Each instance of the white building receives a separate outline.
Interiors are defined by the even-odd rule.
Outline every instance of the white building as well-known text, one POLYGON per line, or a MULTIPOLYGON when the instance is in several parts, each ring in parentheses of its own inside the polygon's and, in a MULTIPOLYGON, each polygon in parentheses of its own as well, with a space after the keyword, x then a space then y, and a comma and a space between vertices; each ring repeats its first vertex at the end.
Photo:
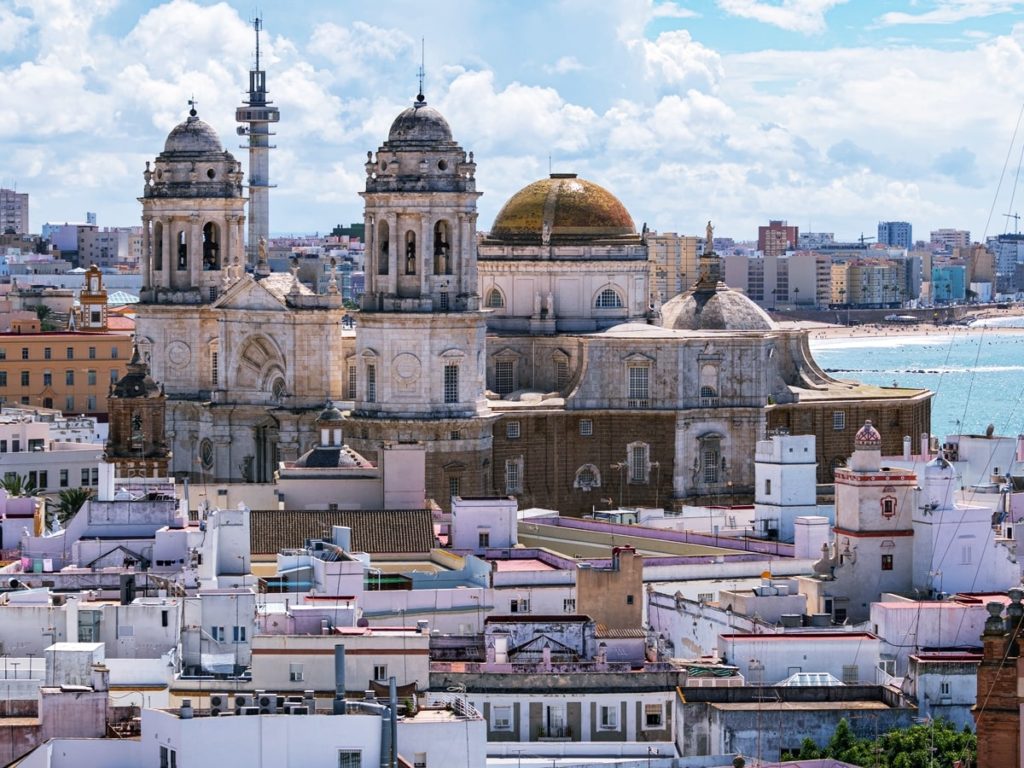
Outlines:
POLYGON ((487 498, 461 497, 457 496, 452 499, 451 526, 452 549, 462 552, 472 552, 482 555, 489 548, 507 549, 514 547, 518 542, 517 521, 518 502, 515 496, 487 498))
POLYGON ((817 467, 814 435, 783 435, 779 434, 758 442, 755 455, 755 523, 758 531, 769 537, 789 542, 794 540, 794 519, 799 516, 821 515, 816 499, 816 477, 817 467))

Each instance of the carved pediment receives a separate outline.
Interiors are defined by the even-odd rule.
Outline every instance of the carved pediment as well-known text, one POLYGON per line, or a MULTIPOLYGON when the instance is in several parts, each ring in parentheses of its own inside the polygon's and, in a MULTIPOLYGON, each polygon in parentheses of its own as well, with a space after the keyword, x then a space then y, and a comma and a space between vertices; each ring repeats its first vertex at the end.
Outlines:
POLYGON ((281 312, 286 311, 286 305, 284 299, 269 291, 262 283, 255 280, 250 276, 245 276, 217 299, 212 306, 217 309, 270 311, 281 312))

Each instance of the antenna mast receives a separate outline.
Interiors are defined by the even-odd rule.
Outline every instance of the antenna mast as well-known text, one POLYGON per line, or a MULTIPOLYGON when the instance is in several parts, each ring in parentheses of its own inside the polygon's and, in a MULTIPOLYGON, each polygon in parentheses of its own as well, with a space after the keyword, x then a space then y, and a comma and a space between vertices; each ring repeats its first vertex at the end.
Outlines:
POLYGON ((257 261, 259 242, 269 238, 269 190, 272 186, 269 180, 269 150, 275 147, 268 142, 271 136, 270 125, 279 121, 279 111, 267 97, 266 74, 261 68, 260 34, 263 28, 262 19, 257 16, 252 21, 255 37, 255 64, 249 75, 249 88, 246 100, 236 110, 237 133, 247 138, 249 142, 241 147, 249 150, 248 184, 249 192, 248 219, 248 235, 246 247, 246 257, 248 265, 255 265, 257 261))
POLYGON ((425 101, 424 90, 425 68, 425 38, 421 38, 421 63, 418 72, 418 77, 419 87, 417 99, 419 101, 425 101))

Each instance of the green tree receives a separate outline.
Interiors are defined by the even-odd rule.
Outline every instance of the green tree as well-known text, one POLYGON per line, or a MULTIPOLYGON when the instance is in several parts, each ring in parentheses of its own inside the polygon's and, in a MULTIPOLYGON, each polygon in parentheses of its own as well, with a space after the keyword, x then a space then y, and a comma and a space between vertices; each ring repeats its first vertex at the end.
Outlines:
POLYGON ((0 482, 0 488, 3 488, 11 497, 30 496, 35 494, 38 489, 33 481, 26 475, 18 475, 13 473, 4 477, 0 482))
POLYGON ((56 516, 58 521, 63 525, 77 514, 86 501, 92 498, 94 494, 93 489, 80 487, 78 488, 69 488, 60 491, 56 505, 56 516))
POLYGON ((52 316, 52 308, 43 304, 39 304, 34 307, 37 317, 40 321, 41 330, 46 331, 52 331, 58 328, 51 318, 52 316))

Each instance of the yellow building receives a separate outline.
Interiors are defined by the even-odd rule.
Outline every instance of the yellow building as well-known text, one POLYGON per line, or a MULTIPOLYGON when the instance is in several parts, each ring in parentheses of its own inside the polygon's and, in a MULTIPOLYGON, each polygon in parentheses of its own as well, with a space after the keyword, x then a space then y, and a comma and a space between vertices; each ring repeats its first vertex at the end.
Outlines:
POLYGON ((672 232, 661 233, 649 232, 647 236, 648 260, 650 267, 650 288, 652 300, 662 304, 671 298, 691 288, 698 276, 698 237, 679 235, 672 232))
POLYGON ((132 340, 130 333, 103 331, 98 332, 65 331, 28 333, 0 333, 0 402, 60 409, 66 413, 107 414, 107 396, 111 385, 122 376, 131 357, 132 340))
POLYGON ((42 332, 37 321, 12 324, 12 332, 0 333, 0 402, 55 408, 69 414, 78 413, 97 415, 107 414, 107 398, 112 386, 123 374, 131 357, 132 339, 130 332, 109 330, 107 319, 106 295, 100 270, 93 264, 86 273, 86 280, 79 297, 79 305, 70 312, 72 331, 42 332))

